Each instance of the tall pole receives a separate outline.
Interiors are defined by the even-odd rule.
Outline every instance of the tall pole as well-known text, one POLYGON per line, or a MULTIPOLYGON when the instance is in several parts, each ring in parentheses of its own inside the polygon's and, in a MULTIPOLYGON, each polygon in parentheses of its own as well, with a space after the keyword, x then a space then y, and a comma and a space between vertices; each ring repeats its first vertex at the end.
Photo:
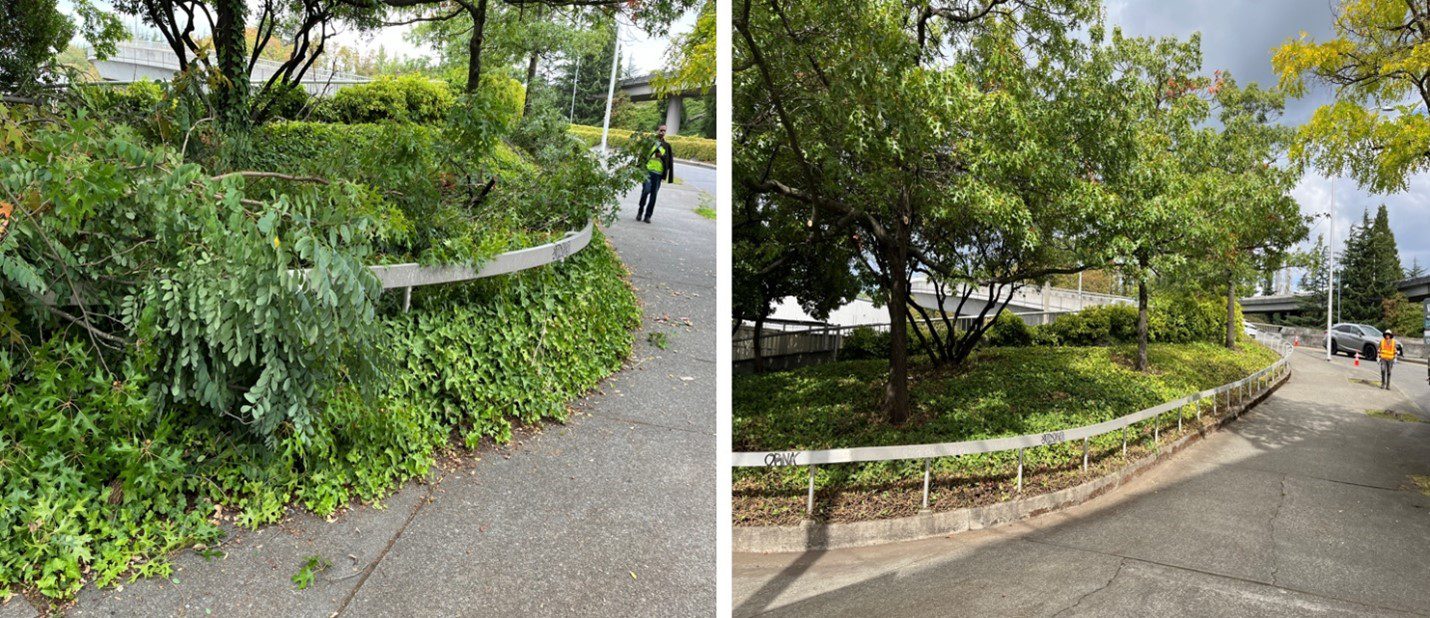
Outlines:
POLYGON ((609 129, 612 112, 612 105, 621 49, 620 48, 620 29, 619 16, 615 23, 615 37, 612 64, 603 124, 601 143, 601 158, 605 160, 608 150, 608 139, 609 129))
POLYGON ((1335 202, 1335 185, 1333 176, 1331 180, 1331 193, 1329 239, 1327 245, 1326 267, 1327 271, 1327 296, 1326 337, 1326 359, 1329 363, 1332 359, 1332 315, 1335 277, 1334 256, 1333 248, 1334 244, 1335 218, 1336 213, 1335 202))
POLYGON ((571 103, 570 113, 568 116, 568 123, 574 122, 574 112, 577 90, 577 85, 579 81, 579 70, 581 57, 577 55, 575 69, 573 75, 573 81, 571 103))

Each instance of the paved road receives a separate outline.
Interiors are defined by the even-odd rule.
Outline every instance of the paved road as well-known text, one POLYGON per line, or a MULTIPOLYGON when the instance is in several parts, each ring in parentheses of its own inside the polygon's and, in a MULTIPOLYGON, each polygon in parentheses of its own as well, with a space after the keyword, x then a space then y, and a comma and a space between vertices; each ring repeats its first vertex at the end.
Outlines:
POLYGON ((675 166, 676 178, 682 183, 705 192, 712 196, 717 193, 716 170, 713 166, 709 166, 678 160, 675 166))
MULTIPOLYGON (((177 556, 172 580, 148 579, 110 590, 85 589, 68 613, 78 616, 439 616, 590 615, 712 616, 715 606, 715 223, 693 213, 701 198, 695 187, 677 185, 664 188, 652 224, 633 222, 636 193, 623 198, 623 214, 607 232, 631 271, 646 314, 630 367, 603 383, 598 392, 578 403, 572 422, 520 437, 512 444, 441 472, 433 483, 410 483, 379 508, 360 507, 328 523, 305 513, 293 513, 283 524, 237 533, 221 547, 225 557, 208 562, 189 551, 177 556), (308 591, 296 591, 289 578, 314 554, 334 563, 308 591), (649 343, 647 332, 666 333, 666 350, 649 343)), ((0 618, 29 618, 35 611, 18 598, 0 609, 0 618)))
POLYGON ((1365 408, 1396 409, 1430 420, 1430 395, 1423 365, 1403 365, 1395 377, 1398 390, 1387 392, 1351 380, 1379 380, 1373 365, 1351 368, 1349 358, 1327 363, 1310 351, 1296 353, 1292 380, 1249 414, 1156 467, 1127 486, 1078 507, 996 529, 878 547, 799 554, 735 555, 733 584, 735 615, 992 615, 1005 616, 1098 615, 1419 615, 1430 613, 1430 498, 1408 488, 1408 474, 1430 474, 1430 423, 1404 423, 1367 417, 1365 408))

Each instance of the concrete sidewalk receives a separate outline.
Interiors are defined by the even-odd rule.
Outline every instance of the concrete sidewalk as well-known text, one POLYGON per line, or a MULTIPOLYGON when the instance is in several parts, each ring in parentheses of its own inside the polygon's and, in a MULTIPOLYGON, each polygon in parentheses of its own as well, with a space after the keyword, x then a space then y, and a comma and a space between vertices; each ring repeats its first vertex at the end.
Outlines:
MULTIPOLYGON (((175 557, 173 578, 144 580, 110 590, 87 587, 67 613, 77 616, 303 616, 713 615, 715 606, 715 223, 693 213, 702 193, 692 186, 663 187, 652 225, 633 222, 637 190, 623 199, 622 217, 606 231, 631 272, 646 313, 630 366, 602 384, 599 392, 577 403, 572 422, 519 436, 512 444, 438 472, 430 483, 410 483, 378 508, 362 506, 327 523, 306 513, 292 513, 283 523, 254 531, 237 531, 220 548, 224 557, 207 560, 188 550, 175 557), (307 591, 297 591, 290 579, 310 555, 333 562, 307 591), (666 350, 647 342, 648 332, 665 333, 666 350)), ((0 609, 0 618, 27 618, 37 613, 19 596, 0 609)))
POLYGON ((1430 475, 1430 424, 1384 420, 1365 415, 1366 409, 1392 409, 1430 421, 1430 396, 1422 366, 1395 375, 1398 390, 1384 391, 1358 380, 1379 381, 1374 367, 1352 368, 1350 359, 1329 363, 1309 352, 1296 352, 1292 380, 1247 415, 1117 491, 1070 509, 995 529, 877 547, 797 554, 735 555, 733 584, 735 615, 949 615, 1049 616, 1054 615, 1401 615, 1430 613, 1430 498, 1411 488, 1410 474, 1430 475))

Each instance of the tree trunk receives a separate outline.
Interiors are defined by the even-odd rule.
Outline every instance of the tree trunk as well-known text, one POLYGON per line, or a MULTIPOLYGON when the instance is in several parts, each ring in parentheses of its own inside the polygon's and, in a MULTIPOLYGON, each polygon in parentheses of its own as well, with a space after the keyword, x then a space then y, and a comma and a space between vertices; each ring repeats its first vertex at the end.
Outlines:
POLYGON ((766 371, 765 362, 762 352, 762 336, 763 328, 766 318, 765 314, 760 314, 755 320, 755 329, 753 343, 753 364, 755 373, 763 373, 766 371))
POLYGON ((474 11, 469 11, 473 21, 473 27, 469 42, 469 60, 466 93, 476 93, 479 88, 482 70, 481 63, 484 40, 484 27, 487 14, 488 0, 479 0, 474 11))
POLYGON ((246 0, 218 0, 215 5, 216 21, 212 35, 218 69, 223 79, 214 87, 214 101, 218 117, 226 130, 245 130, 250 124, 248 105, 249 83, 250 77, 247 70, 247 53, 244 35, 247 9, 246 0))
POLYGON ((524 99, 522 114, 523 119, 529 114, 534 91, 534 81, 538 65, 539 56, 538 52, 533 51, 530 57, 526 74, 526 95, 524 99))
POLYGON ((890 320, 890 371, 886 389, 885 408, 890 424, 901 425, 909 418, 908 360, 907 331, 909 293, 908 270, 908 248, 910 241, 907 195, 901 198, 901 212, 894 218, 894 242, 880 248, 886 252, 887 279, 890 284, 888 304, 890 320))
POLYGON ((1225 347, 1230 350, 1235 350, 1236 346, 1236 335, 1234 322, 1235 308, 1235 287, 1234 278, 1232 274, 1228 272, 1226 304, 1226 324, 1225 347))
POLYGON ((1143 372, 1147 371, 1149 366, 1147 353, 1148 345, 1148 330, 1149 296, 1147 279, 1145 273, 1138 279, 1138 311, 1137 334, 1137 352, 1135 362, 1135 370, 1143 372))

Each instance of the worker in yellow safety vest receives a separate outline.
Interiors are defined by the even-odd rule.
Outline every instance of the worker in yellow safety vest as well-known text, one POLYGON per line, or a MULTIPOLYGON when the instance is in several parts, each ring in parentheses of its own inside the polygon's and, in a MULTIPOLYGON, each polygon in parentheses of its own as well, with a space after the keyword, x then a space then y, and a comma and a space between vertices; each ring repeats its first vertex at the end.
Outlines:
POLYGON ((673 167, 674 158, 671 144, 665 139, 667 128, 664 124, 657 129, 657 142, 648 153, 646 167, 648 174, 646 179, 643 183, 641 196, 638 205, 637 220, 650 223, 657 195, 663 181, 674 182, 673 167))
POLYGON ((1396 345, 1394 339, 1394 333, 1389 330, 1384 332, 1383 337, 1379 345, 1379 351, 1378 355, 1381 378, 1381 389, 1390 390, 1390 381, 1393 368, 1396 358, 1396 345))

